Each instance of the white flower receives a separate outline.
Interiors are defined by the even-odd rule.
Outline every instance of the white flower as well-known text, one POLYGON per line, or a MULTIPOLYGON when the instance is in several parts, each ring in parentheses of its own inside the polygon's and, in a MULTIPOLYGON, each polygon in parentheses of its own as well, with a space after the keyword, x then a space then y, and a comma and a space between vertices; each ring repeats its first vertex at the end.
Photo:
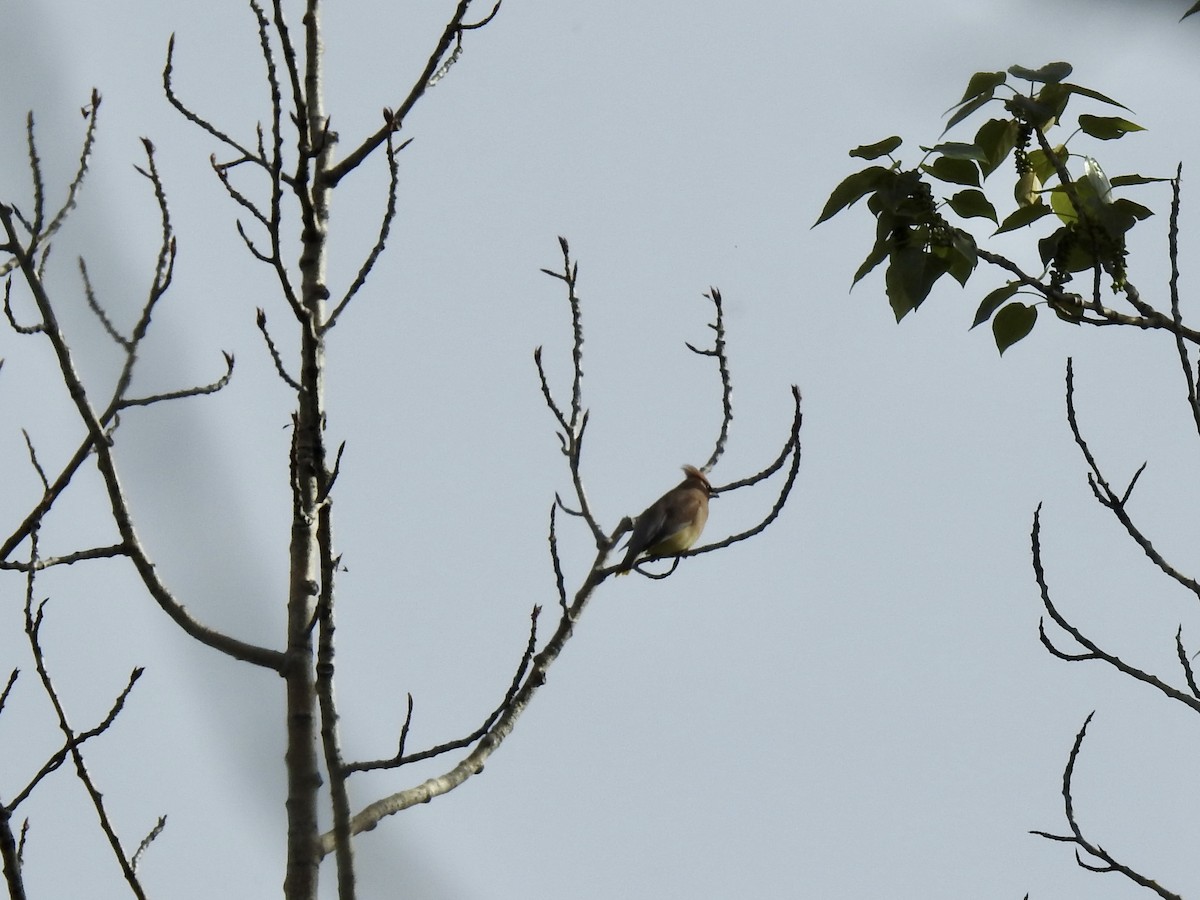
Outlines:
POLYGON ((1101 204, 1112 204, 1112 185, 1097 161, 1089 156, 1084 156, 1084 176, 1101 204))

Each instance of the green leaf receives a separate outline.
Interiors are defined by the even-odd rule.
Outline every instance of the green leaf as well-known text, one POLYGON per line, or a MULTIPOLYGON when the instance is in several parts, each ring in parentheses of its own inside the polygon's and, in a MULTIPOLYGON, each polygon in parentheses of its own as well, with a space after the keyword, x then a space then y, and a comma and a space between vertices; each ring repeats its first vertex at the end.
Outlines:
POLYGON ((1118 198, 1112 203, 1112 208, 1123 214, 1127 214, 1140 221, 1148 218, 1154 215, 1153 211, 1144 206, 1126 198, 1118 198))
MULTIPOLYGON (((1057 171, 1054 160, 1047 156, 1040 148, 1029 152, 1027 158, 1039 180, 1045 185, 1052 177, 1056 175, 1057 171)), ((1058 145, 1054 150, 1059 161, 1065 163, 1069 156, 1069 153, 1064 145, 1058 145)))
POLYGON ((1100 117, 1086 114, 1082 114, 1078 118, 1080 128, 1087 134, 1101 140, 1108 140, 1117 139, 1128 133, 1146 129, 1126 119, 1118 117, 1100 117))
POLYGON ((1064 83, 1060 86, 1073 94, 1077 94, 1083 96, 1114 106, 1124 109, 1128 109, 1128 107, 1097 91, 1081 86, 1070 83, 1064 83))
POLYGON ((967 189, 959 192, 948 198, 947 203, 955 213, 964 218, 979 217, 987 218, 994 222, 998 222, 997 214, 993 205, 979 189, 967 189))
POLYGON ((1141 185, 1160 182, 1169 182, 1175 180, 1171 178, 1157 177, 1150 177, 1133 174, 1131 175, 1117 176, 1110 179, 1110 183, 1114 187, 1122 186, 1141 185))
POLYGON ((1037 308, 1017 302, 1008 304, 996 314, 992 322, 993 335, 999 352, 1002 356, 1004 351, 1028 335, 1034 326, 1037 316, 1037 308))
POLYGON ((1002 222, 994 234, 1000 234, 1016 230, 1026 226, 1052 212, 1050 207, 1043 203, 1019 208, 1002 222))
POLYGON ((1132 201, 1122 198, 1111 203, 1100 207, 1092 212, 1098 224, 1102 227, 1114 238, 1123 242, 1125 234, 1135 226, 1138 221, 1143 220, 1154 214, 1145 207, 1132 201))
POLYGON ((1052 84, 1061 82, 1072 73, 1073 67, 1067 62, 1051 62, 1036 70, 1032 70, 1021 66, 1016 65, 1009 67, 1008 73, 1017 78, 1037 83, 1052 84))
MULTIPOLYGON (((1038 241, 1039 256, 1044 266, 1049 266, 1058 254, 1059 248, 1064 238, 1068 235, 1067 227, 1060 227, 1052 233, 1038 241)), ((1077 271, 1068 267, 1067 271, 1077 271)))
POLYGON ((1050 115, 1043 123, 1039 123, 1039 127, 1045 128, 1047 123, 1054 121, 1060 121, 1071 95, 1071 91, 1064 85, 1059 83, 1050 83, 1043 86, 1038 92, 1035 98, 1036 102, 1050 111, 1050 115))
POLYGON ((971 326, 972 329, 990 319, 1000 305, 1017 293, 1021 286, 1020 283, 1012 283, 992 291, 984 297, 978 308, 973 322, 971 326))
POLYGON ((979 170, 978 166, 970 160, 941 156, 931 164, 921 166, 922 170, 937 179, 952 183, 976 187, 980 186, 979 170))
POLYGON ((893 247, 894 242, 887 238, 879 238, 875 243, 871 251, 856 271, 852 280, 851 289, 863 278, 878 266, 882 261, 888 257, 893 247))
POLYGON ((1067 272, 1080 272, 1093 268, 1096 264, 1096 258, 1087 241, 1071 238, 1066 253, 1059 256, 1062 243, 1071 233, 1066 227, 1062 227, 1038 242, 1039 253, 1044 265, 1048 266, 1057 259, 1057 265, 1067 272))
POLYGON ((1040 129, 1057 116, 1058 112, 1054 107, 1035 99, 1022 95, 1018 95, 1008 99, 1005 103, 1005 108, 1018 119, 1040 129))
POLYGON ((978 262, 977 250, 973 238, 962 229, 954 229, 949 242, 930 245, 930 256, 939 262, 938 267, 955 279, 961 286, 965 287, 978 262))
MULTIPOLYGON (((1078 214, 1064 187, 1057 186, 1049 191, 1050 205, 1053 210, 1063 222, 1068 224, 1078 219, 1078 214)), ((1084 190, 1085 180, 1081 177, 1074 184, 1077 194, 1084 190)), ((1085 188, 1093 199, 1095 195, 1090 193, 1090 188, 1085 188)))
POLYGON ((988 94, 977 97, 959 108, 949 120, 943 130, 943 134, 955 125, 967 118, 988 103, 993 99, 993 95, 989 92, 988 94))
POLYGON ((990 98, 994 92, 995 88, 1005 83, 1006 79, 1006 72, 984 72, 975 72, 969 80, 968 85, 961 99, 955 106, 960 106, 975 98, 985 95, 990 98))
POLYGON ((928 190, 923 187, 921 174, 918 170, 892 171, 888 173, 890 177, 879 185, 868 201, 868 206, 875 215, 879 216, 884 212, 894 213, 904 216, 911 225, 914 215, 923 214, 929 205, 928 190))
POLYGON ((944 260, 923 251, 920 247, 907 247, 893 252, 885 277, 887 294, 897 322, 910 312, 918 308, 928 295, 934 284, 947 270, 944 260))
POLYGON ((882 156, 888 155, 902 145, 902 138, 894 135, 872 144, 859 146, 849 152, 849 156, 869 160, 873 160, 882 156))
POLYGON ((867 194, 879 190, 894 174, 890 169, 879 166, 873 166, 845 178, 833 191, 819 217, 812 227, 822 223, 857 201, 867 194))
POLYGON ((921 147, 922 150, 928 153, 937 153, 946 158, 960 160, 969 160, 977 162, 985 162, 987 158, 987 153, 975 144, 959 142, 947 142, 938 144, 932 147, 921 147))
POLYGON ((1180 20, 1181 21, 1198 12, 1200 12, 1200 2, 1197 2, 1184 13, 1180 20))
POLYGON ((968 233, 960 229, 954 229, 952 234, 950 252, 945 256, 949 273, 961 286, 965 287, 968 280, 978 264, 977 250, 973 237, 968 233))
MULTIPOLYGON (((1136 221, 1146 219, 1153 215, 1153 210, 1126 198, 1111 198, 1111 186, 1102 197, 1096 183, 1085 175, 1074 182, 1073 187, 1086 215, 1101 225, 1114 236, 1120 236, 1132 228, 1136 221)), ((1049 190, 1050 205, 1064 223, 1070 224, 1079 217, 1063 186, 1059 185, 1049 190)))
POLYGON ((1018 130, 1018 123, 1011 119, 991 119, 980 127, 975 136, 974 144, 984 152, 985 159, 981 164, 982 174, 985 179, 1003 163, 1015 146, 1018 130))

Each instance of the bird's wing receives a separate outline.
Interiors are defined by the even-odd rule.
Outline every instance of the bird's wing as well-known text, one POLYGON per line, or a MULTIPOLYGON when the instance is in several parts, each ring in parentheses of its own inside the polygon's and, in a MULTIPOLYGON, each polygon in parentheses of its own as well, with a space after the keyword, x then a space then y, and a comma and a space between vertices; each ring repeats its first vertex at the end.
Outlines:
POLYGON ((688 548, 695 540, 704 524, 700 519, 700 508, 705 501, 697 491, 689 491, 670 498, 671 502, 664 509, 657 533, 649 542, 649 546, 664 555, 670 555, 688 548))
POLYGON ((666 510, 663 504, 656 503, 642 513, 637 519, 627 545, 626 563, 631 563, 645 550, 659 540, 666 518, 666 510))

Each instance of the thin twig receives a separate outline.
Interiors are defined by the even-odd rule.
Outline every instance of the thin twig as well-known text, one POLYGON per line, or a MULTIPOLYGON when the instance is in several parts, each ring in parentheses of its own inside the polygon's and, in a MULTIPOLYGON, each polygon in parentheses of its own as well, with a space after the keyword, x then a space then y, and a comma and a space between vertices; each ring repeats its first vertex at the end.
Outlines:
POLYGON ((76 551, 58 556, 41 557, 34 562, 7 560, 0 561, 0 570, 18 571, 22 572, 39 571, 58 566, 71 565, 77 562, 118 557, 127 555, 123 544, 116 544, 76 551))
POLYGON ((1194 697, 1200 698, 1200 687, 1197 686, 1191 660, 1185 649, 1182 638, 1182 626, 1178 627, 1176 637, 1176 642, 1177 656, 1184 671, 1186 682, 1194 697))
POLYGON ((412 713, 412 703, 410 694, 408 712, 401 734, 397 756, 373 761, 349 763, 344 768, 344 773, 348 775, 358 772, 395 768, 439 756, 448 752, 470 746, 485 736, 495 724, 510 708, 519 691, 536 649, 537 637, 537 625, 541 610, 541 606, 534 606, 530 616, 530 629, 528 641, 515 674, 501 703, 488 715, 483 724, 469 735, 406 756, 403 752, 412 713))
POLYGON ((542 350, 540 346, 533 352, 543 396, 562 429, 559 436, 562 451, 566 457, 578 506, 574 513, 586 521, 598 548, 604 546, 605 532, 592 511, 583 482, 581 467, 583 442, 589 420, 589 413, 583 406, 582 395, 584 335, 582 317, 582 301, 577 291, 578 263, 571 260, 568 240, 560 235, 558 240, 563 259, 561 272, 543 268, 542 272, 564 283, 567 288, 567 299, 571 312, 572 334, 572 379, 570 413, 565 413, 554 401, 542 363, 542 350))
POLYGON ((148 833, 139 844, 131 859, 131 868, 136 872, 142 858, 153 842, 164 831, 168 818, 164 815, 159 817, 155 825, 148 833))
MULTIPOLYGON (((1074 401, 1074 383, 1073 360, 1068 358, 1066 374, 1066 400, 1068 425, 1090 469, 1088 482, 1098 502, 1113 513, 1136 543, 1141 547, 1146 555, 1160 570, 1200 598, 1200 584, 1194 579, 1181 573, 1168 563, 1133 522, 1127 511, 1124 499, 1116 494, 1104 477, 1079 428, 1074 401)), ((1124 496, 1127 497, 1137 479, 1136 474, 1124 496)))
MULTIPOLYGON (((51 300, 36 272, 33 260, 17 239, 11 208, 0 205, 0 224, 42 318, 46 336, 53 348, 63 382, 96 452, 96 462, 107 492, 114 522, 131 559, 149 593, 166 613, 192 637, 233 657, 278 671, 283 665, 284 657, 282 653, 242 641, 209 628, 196 621, 165 585, 135 531, 124 490, 119 479, 103 421, 104 414, 97 413, 76 368, 71 351, 62 332, 51 300)), ((155 282, 164 288, 169 281, 169 264, 161 254, 155 282)), ((148 323, 146 317, 132 337, 136 344, 148 323)), ((128 363, 122 381, 127 377, 132 365, 128 363)))
POLYGON ((281 356, 267 328, 266 313, 261 307, 256 310, 256 324, 263 336, 277 373, 281 379, 293 390, 297 392, 301 391, 301 385, 287 371, 281 356))
POLYGON ((44 329, 44 325, 40 323, 26 326, 17 322, 11 306, 11 277, 6 278, 5 285, 3 305, 5 315, 10 325, 17 333, 28 336, 42 333, 44 329))
POLYGON ((85 260, 81 255, 78 259, 78 266, 83 284, 86 302, 112 340, 127 352, 132 352, 132 342, 121 334, 115 326, 97 299, 87 268, 85 260))
POLYGON ((38 476, 44 491, 49 491, 49 484, 45 472, 38 459, 36 451, 31 438, 27 430, 23 428, 21 429, 26 445, 31 465, 38 476))
MULTIPOLYGON (((229 173, 231 169, 245 162, 252 161, 246 158, 242 158, 226 163, 219 163, 214 155, 210 155, 210 166, 216 175, 229 196, 239 206, 246 210, 257 221, 269 230, 271 224, 268 216, 259 209, 257 204, 252 201, 241 191, 233 185, 229 173)), ((253 246, 241 227, 239 222, 239 230, 245 242, 253 246)), ((265 261, 270 261, 270 257, 264 254, 259 254, 256 250, 255 255, 265 261)))
POLYGON ((97 132, 98 112, 101 101, 100 93, 93 87, 89 104, 81 109, 81 113, 87 124, 75 174, 68 186, 65 200, 38 237, 38 242, 43 242, 59 230, 69 213, 75 208, 78 195, 88 170, 97 132))
POLYGON ((1200 435, 1200 399, 1197 395, 1196 382, 1186 343, 1178 330, 1182 328, 1179 286, 1179 219, 1181 207, 1181 182, 1182 164, 1178 163, 1175 178, 1171 181, 1172 195, 1168 233, 1168 255, 1170 267, 1170 274, 1168 286, 1171 305, 1171 315, 1176 327, 1175 334, 1175 341, 1187 389, 1187 400, 1198 435, 1200 435))
POLYGON ((332 502, 328 491, 330 479, 325 479, 318 524, 318 546, 321 569, 321 592, 318 602, 318 616, 319 624, 315 686, 321 724, 320 733, 325 764, 328 775, 334 834, 337 842, 337 864, 339 896, 346 900, 354 896, 354 865, 349 826, 350 808, 344 761, 340 741, 335 686, 335 595, 334 586, 338 559, 334 554, 332 532, 332 502))
POLYGON ((715 321, 708 326, 714 331, 714 343, 711 349, 700 349, 690 343, 686 343, 687 348, 698 355, 714 357, 717 361, 719 375, 722 387, 722 422, 714 450, 708 461, 700 468, 704 472, 710 472, 715 466, 724 452, 733 415, 731 399, 732 391, 731 379, 726 349, 722 296, 717 287, 710 287, 709 293, 703 295, 712 302, 715 309, 715 321))
POLYGON ((10 694, 19 676, 19 669, 13 668, 3 690, 0 693, 0 712, 2 712, 10 694))
POLYGON ((558 550, 556 524, 556 516, 559 503, 556 495, 556 502, 550 507, 549 545, 557 592, 561 609, 564 615, 567 613, 568 608, 564 574, 558 550))
POLYGON ((229 382, 233 373, 235 361, 233 354, 222 351, 226 364, 226 372, 216 380, 206 385, 200 385, 169 392, 164 392, 143 397, 123 399, 117 405, 117 409, 126 409, 131 407, 148 406, 167 401, 212 394, 222 390, 229 382))
POLYGON ((35 251, 42 238, 45 210, 45 190, 40 157, 37 151, 34 116, 31 110, 27 115, 26 122, 26 131, 27 149, 33 194, 34 214, 31 230, 31 252, 35 251))
POLYGON ((1150 889, 1165 900, 1181 900, 1180 896, 1161 887, 1155 882, 1116 860, 1108 851, 1084 838, 1075 814, 1072 792, 1072 781, 1075 767, 1087 729, 1094 715, 1094 710, 1086 718, 1074 741, 1063 776, 1063 792, 1065 813, 1071 835, 1062 835, 1033 829, 1031 833, 1056 842, 1072 843, 1077 846, 1076 859, 1079 866, 1093 872, 1102 873, 1118 872, 1140 886, 1150 889), (1100 864, 1086 862, 1080 854, 1080 850, 1097 860, 1100 864))
POLYGON ((145 894, 116 833, 100 792, 87 769, 80 747, 87 740, 107 730, 116 719, 143 670, 139 668, 134 669, 127 684, 101 724, 88 732, 76 733, 68 721, 66 713, 48 670, 40 637, 46 603, 34 604, 35 574, 31 566, 38 560, 38 542, 36 529, 30 539, 30 558, 31 568, 27 575, 24 607, 25 631, 38 675, 44 690, 55 712, 59 728, 65 738, 62 750, 48 761, 26 788, 7 806, 10 810, 15 808, 49 772, 54 771, 69 756, 73 761, 76 775, 91 800, 101 828, 131 890, 139 900, 145 900, 145 894))
MULTIPOLYGON (((1081 661, 1096 660, 1103 661, 1116 670, 1157 690, 1167 697, 1179 701, 1194 711, 1200 713, 1200 699, 1183 692, 1155 676, 1127 663, 1120 657, 1102 649, 1062 615, 1051 600, 1042 561, 1040 539, 1040 522, 1041 504, 1035 512, 1031 537, 1032 560, 1036 582, 1046 611, 1058 626, 1088 652, 1084 654, 1073 655, 1055 651, 1057 657, 1070 661, 1081 661)), ((1053 649, 1047 638, 1043 637, 1043 644, 1053 649)))
MULTIPOLYGON (((324 177, 326 187, 334 187, 386 141, 389 135, 401 129, 408 114, 429 88, 431 79, 441 66, 452 42, 459 38, 465 27, 464 22, 471 0, 459 0, 457 7, 436 45, 405 99, 397 106, 389 120, 384 122, 383 126, 365 139, 341 161, 327 170, 324 177)), ((478 28, 490 21, 499 9, 499 2, 491 15, 470 28, 478 28)))
POLYGON ((779 456, 770 466, 749 478, 714 488, 714 495, 724 495, 736 489, 758 483, 782 467, 783 463, 790 458, 790 463, 785 480, 773 505, 766 515, 753 527, 716 542, 685 551, 678 556, 684 558, 715 551, 748 539, 762 532, 778 517, 787 501, 795 484, 801 460, 800 432, 803 424, 803 415, 801 407, 801 394, 798 387, 793 385, 794 418, 789 436, 779 456))
POLYGON ((359 270, 353 282, 320 329, 325 333, 333 328, 342 313, 365 283, 384 249, 396 211, 398 184, 398 154, 411 143, 411 139, 404 141, 398 148, 394 144, 392 135, 389 131, 386 141, 386 153, 389 175, 385 209, 381 219, 377 240, 359 270))
POLYGON ((195 113, 180 100, 175 92, 173 83, 175 36, 173 33, 169 39, 167 56, 162 75, 164 93, 169 102, 184 118, 196 125, 222 143, 229 147, 242 157, 266 168, 265 160, 257 159, 251 151, 207 120, 195 113))

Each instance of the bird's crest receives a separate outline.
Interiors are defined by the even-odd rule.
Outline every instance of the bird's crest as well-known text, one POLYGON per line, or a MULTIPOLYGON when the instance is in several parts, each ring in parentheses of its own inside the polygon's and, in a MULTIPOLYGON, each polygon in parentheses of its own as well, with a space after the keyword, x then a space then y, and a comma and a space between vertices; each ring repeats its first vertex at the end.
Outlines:
POLYGON ((682 468, 686 475, 687 479, 695 480, 701 483, 708 493, 712 495, 712 487, 704 472, 697 468, 691 465, 683 465, 682 468))

